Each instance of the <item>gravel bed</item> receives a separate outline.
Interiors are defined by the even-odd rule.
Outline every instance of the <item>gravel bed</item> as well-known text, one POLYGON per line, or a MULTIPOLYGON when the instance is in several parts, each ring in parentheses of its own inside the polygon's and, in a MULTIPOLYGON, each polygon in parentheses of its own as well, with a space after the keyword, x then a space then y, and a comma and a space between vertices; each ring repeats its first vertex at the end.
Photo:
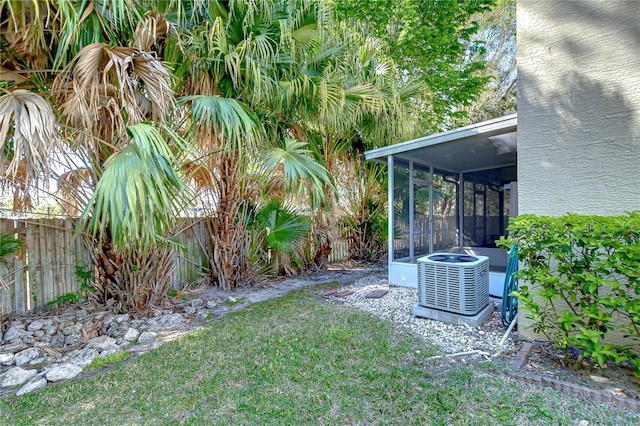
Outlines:
MULTIPOLYGON (((495 309, 490 318, 481 326, 476 328, 465 325, 454 325, 425 318, 415 317, 411 314, 411 309, 417 300, 417 290, 412 288, 389 286, 386 277, 366 277, 357 279, 352 285, 341 287, 341 291, 353 291, 354 293, 343 298, 332 297, 331 299, 343 304, 361 309, 386 319, 416 335, 420 336, 439 347, 447 354, 456 354, 461 352, 480 351, 493 355, 499 350, 499 344, 507 329, 502 325, 500 317, 500 305, 495 303, 495 309), (386 295, 379 299, 367 299, 366 295, 375 290, 389 290, 386 295)), ((512 332, 505 343, 503 353, 508 355, 516 352, 517 340, 517 333, 512 332)))

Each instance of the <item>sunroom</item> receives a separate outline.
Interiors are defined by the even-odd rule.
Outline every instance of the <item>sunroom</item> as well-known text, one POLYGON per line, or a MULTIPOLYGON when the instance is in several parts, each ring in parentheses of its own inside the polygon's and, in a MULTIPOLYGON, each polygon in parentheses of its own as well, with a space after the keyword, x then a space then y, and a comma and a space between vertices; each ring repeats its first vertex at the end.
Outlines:
POLYGON ((517 215, 517 114, 507 116, 365 152, 366 159, 386 163, 389 171, 388 186, 389 219, 388 240, 389 284, 417 288, 417 259, 436 252, 460 253, 489 257, 490 295, 501 298, 508 252, 495 246, 495 242, 501 235, 506 235, 509 217, 517 215))

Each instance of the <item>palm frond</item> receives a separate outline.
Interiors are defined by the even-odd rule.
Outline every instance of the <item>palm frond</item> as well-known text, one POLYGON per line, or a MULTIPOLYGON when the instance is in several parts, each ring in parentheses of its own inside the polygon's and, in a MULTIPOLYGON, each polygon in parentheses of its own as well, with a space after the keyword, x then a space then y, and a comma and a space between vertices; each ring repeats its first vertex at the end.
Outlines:
POLYGON ((51 152, 58 144, 58 136, 56 128, 56 118, 51 106, 46 100, 34 92, 20 89, 0 95, 0 179, 11 181, 15 184, 20 184, 27 189, 34 184, 36 188, 39 181, 47 178, 49 170, 49 163, 51 152))
POLYGON ((258 222, 263 228, 266 235, 264 241, 269 249, 286 253, 292 255, 306 239, 311 228, 309 219, 296 213, 293 209, 288 208, 277 201, 273 200, 261 208, 257 216, 258 222))
MULTIPOLYGON (((164 121, 175 104, 175 100, 171 87, 171 76, 160 60, 153 55, 133 48, 113 47, 100 43, 94 43, 83 48, 56 79, 51 90, 61 106, 62 113, 71 127, 84 130, 90 135, 101 138, 109 143, 116 137, 121 137, 125 135, 127 125, 131 126, 148 119, 154 119, 160 122, 164 121)), ((87 145, 94 143, 91 139, 87 145)))
POLYGON ((119 249, 134 246, 149 250, 170 229, 175 219, 188 197, 188 192, 177 172, 178 162, 160 133, 155 127, 143 123, 126 128, 130 137, 130 143, 113 158, 98 182, 94 193, 81 218, 88 234, 100 239, 108 232, 114 245, 119 249))
POLYGON ((333 181, 327 170, 310 156, 311 152, 307 147, 306 143, 295 139, 285 138, 284 146, 273 148, 265 152, 261 158, 264 176, 271 177, 282 173, 284 190, 294 196, 306 194, 310 196, 313 204, 323 201, 326 197, 326 188, 335 192, 333 181))
POLYGON ((198 130, 212 133, 213 139, 208 137, 200 141, 201 148, 208 146, 209 150, 222 149, 235 152, 241 155, 254 151, 256 142, 262 138, 262 130, 257 116, 251 109, 241 102, 234 99, 217 96, 188 96, 181 98, 181 102, 191 102, 191 116, 193 124, 198 130))
POLYGON ((85 168, 76 169, 68 171, 59 176, 57 180, 57 194, 59 195, 62 208, 65 213, 70 216, 77 216, 83 210, 87 203, 89 198, 87 187, 90 187, 91 178, 91 174, 89 170, 85 168))

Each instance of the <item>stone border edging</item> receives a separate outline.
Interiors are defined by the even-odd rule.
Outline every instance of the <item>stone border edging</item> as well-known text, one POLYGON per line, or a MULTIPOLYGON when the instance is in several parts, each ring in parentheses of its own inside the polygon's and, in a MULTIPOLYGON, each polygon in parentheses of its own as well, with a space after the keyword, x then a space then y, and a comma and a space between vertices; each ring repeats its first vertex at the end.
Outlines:
POLYGON ((635 399, 611 394, 586 387, 586 386, 575 384, 549 377, 524 372, 520 371, 527 362, 531 354, 533 347, 530 342, 525 342, 522 348, 516 356, 507 372, 507 376, 544 387, 550 387, 555 390, 573 395, 582 397, 589 400, 613 404, 620 408, 624 408, 640 414, 640 401, 635 399))

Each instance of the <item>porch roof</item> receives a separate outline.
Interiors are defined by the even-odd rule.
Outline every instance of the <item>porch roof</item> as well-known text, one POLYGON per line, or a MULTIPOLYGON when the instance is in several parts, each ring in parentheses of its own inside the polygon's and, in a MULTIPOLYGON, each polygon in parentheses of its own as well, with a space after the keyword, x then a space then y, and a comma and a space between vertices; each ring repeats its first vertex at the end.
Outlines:
POLYGON ((387 157, 393 155, 395 165, 408 165, 410 160, 414 160, 414 165, 432 166, 436 169, 454 173, 464 173, 468 175, 479 174, 484 180, 488 180, 492 183, 499 184, 517 180, 516 170, 517 154, 517 114, 513 114, 441 133, 431 135, 365 152, 365 159, 381 162, 386 162, 387 157))

